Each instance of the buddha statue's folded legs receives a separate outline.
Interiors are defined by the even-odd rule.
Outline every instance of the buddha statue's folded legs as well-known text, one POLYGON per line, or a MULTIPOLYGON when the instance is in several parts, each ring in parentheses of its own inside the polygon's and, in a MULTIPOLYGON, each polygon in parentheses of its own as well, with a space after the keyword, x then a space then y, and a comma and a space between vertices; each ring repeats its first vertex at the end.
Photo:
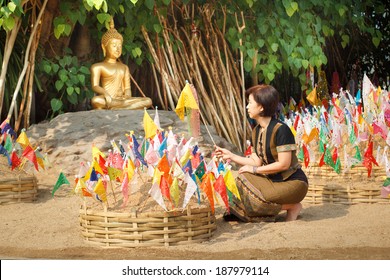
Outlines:
POLYGON ((152 106, 152 101, 150 98, 146 97, 136 97, 125 99, 114 99, 114 97, 108 105, 108 103, 104 97, 104 96, 99 95, 92 98, 91 102, 93 109, 128 109, 132 110, 148 108, 152 106))

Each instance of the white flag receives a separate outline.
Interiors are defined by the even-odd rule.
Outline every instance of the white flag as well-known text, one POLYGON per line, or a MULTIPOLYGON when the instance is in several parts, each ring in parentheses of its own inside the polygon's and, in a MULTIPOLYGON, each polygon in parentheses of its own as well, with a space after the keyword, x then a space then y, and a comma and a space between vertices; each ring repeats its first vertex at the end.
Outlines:
POLYGON ((186 192, 185 190, 185 195, 182 208, 185 208, 189 202, 192 196, 195 192, 197 190, 197 186, 193 179, 191 177, 188 173, 188 171, 185 175, 185 177, 184 181, 187 185, 186 192))
POLYGON ((167 211, 167 209, 164 202, 159 185, 158 183, 154 183, 149 191, 149 193, 154 200, 166 211, 167 211))

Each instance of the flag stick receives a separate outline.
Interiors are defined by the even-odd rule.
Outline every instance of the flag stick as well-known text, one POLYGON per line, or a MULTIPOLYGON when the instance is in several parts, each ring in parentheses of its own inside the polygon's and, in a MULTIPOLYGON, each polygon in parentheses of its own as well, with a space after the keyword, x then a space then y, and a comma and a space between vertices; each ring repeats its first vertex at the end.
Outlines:
POLYGON ((111 179, 109 182, 110 182, 110 186, 112 191, 115 203, 116 205, 117 201, 116 197, 112 183, 111 179))
POLYGON ((199 109, 199 113, 206 128, 207 132, 210 137, 212 142, 213 142, 214 146, 216 146, 216 144, 206 124, 205 119, 204 119, 202 114, 200 110, 199 109))

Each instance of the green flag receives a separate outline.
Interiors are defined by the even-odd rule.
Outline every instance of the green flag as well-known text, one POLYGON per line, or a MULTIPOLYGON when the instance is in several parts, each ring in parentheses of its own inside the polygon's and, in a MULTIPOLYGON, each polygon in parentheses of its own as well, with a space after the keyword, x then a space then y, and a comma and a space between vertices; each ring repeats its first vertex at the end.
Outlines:
POLYGON ((339 174, 340 174, 341 170, 341 163, 339 158, 337 158, 335 166, 333 167, 336 173, 339 174))
POLYGON ((387 177, 383 184, 384 187, 386 187, 390 185, 390 178, 388 177, 387 177))
POLYGON ((362 157, 358 146, 355 146, 355 150, 356 150, 354 158, 360 162, 362 161, 362 157))
POLYGON ((60 187, 65 184, 67 185, 71 185, 70 184, 65 175, 61 172, 53 189, 52 194, 52 198, 54 195, 54 194, 59 188, 60 187))
POLYGON ((4 146, 4 147, 10 155, 11 151, 12 153, 13 146, 11 137, 8 133, 6 139, 4 146))
POLYGON ((303 162, 304 160, 304 156, 303 145, 300 149, 300 150, 297 156, 298 159, 303 162))
POLYGON ((326 149, 324 157, 324 162, 328 165, 333 168, 335 168, 335 164, 333 160, 332 155, 330 153, 330 149, 326 149))

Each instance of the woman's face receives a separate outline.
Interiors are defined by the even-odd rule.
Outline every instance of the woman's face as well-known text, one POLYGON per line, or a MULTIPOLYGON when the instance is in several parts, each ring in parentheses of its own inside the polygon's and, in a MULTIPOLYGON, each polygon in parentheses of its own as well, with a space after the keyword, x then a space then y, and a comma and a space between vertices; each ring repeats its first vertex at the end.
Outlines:
POLYGON ((263 110, 263 109, 262 105, 258 104, 254 99, 252 94, 250 95, 249 95, 247 108, 248 114, 250 118, 255 118, 259 116, 259 115, 263 110))

